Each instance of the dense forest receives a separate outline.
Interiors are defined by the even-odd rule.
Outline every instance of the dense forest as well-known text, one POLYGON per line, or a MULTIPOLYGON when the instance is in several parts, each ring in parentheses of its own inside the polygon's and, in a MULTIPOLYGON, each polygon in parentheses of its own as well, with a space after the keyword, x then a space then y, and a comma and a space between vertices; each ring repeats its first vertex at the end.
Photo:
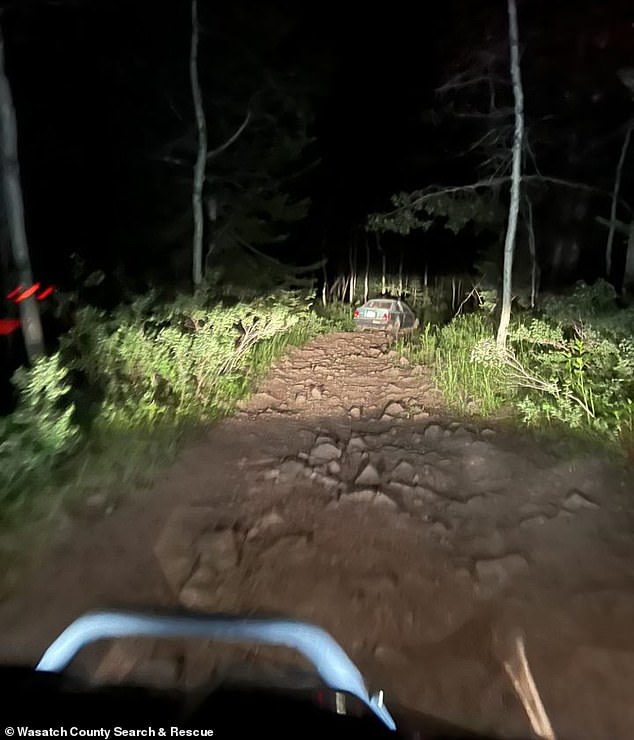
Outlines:
MULTIPOLYGON (((207 153, 204 188, 206 272, 250 261, 253 246, 288 265, 308 265, 326 255, 334 272, 347 265, 350 245, 365 239, 367 215, 388 210, 393 193, 463 185, 505 175, 512 130, 512 94, 508 64, 508 34, 505 2, 490 13, 490 4, 451 2, 420 18, 414 11, 337 16, 315 3, 217 4, 199 2, 196 64, 206 127, 207 153)), ((158 283, 188 287, 191 271, 191 195, 198 136, 190 70, 192 35, 191 3, 105 2, 90 0, 52 3, 31 1, 8 4, 2 16, 7 73, 15 104, 29 245, 37 278, 67 291, 77 289, 79 276, 103 270, 115 301, 120 282, 138 292, 158 283)), ((519 5, 522 73, 525 102, 525 185, 531 198, 541 272, 546 286, 604 277, 604 253, 617 167, 631 119, 631 18, 628 3, 531 3, 519 5)), ((431 231, 415 230, 410 239, 385 239, 392 262, 403 250, 412 273, 426 263, 433 274, 474 270, 481 252, 496 242, 499 224, 487 210, 448 232, 440 216, 431 231)), ((628 223, 632 184, 626 151, 615 218, 628 223)), ((621 288, 624 239, 616 236, 613 281, 621 288)), ((506 192, 503 184, 491 196, 500 207, 494 215, 503 222, 506 192)), ((370 239, 374 266, 379 266, 374 239, 370 239)), ((4 266, 11 267, 3 238, 4 266)), ((3 277, 8 293, 13 275, 3 277)))

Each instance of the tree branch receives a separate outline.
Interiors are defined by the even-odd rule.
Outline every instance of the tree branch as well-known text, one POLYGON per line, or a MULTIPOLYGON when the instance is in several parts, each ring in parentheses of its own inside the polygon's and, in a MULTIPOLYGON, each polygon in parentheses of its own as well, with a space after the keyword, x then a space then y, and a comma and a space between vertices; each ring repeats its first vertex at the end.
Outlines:
POLYGON ((462 89, 481 84, 490 84, 491 82, 495 82, 508 85, 508 81, 496 75, 486 74, 464 80, 464 75, 459 75, 440 86, 435 91, 436 93, 441 95, 447 92, 462 89))
POLYGON ((618 233, 625 235, 629 235, 631 226, 630 224, 623 222, 619 220, 611 221, 610 220, 600 216, 595 216, 595 221, 600 224, 604 226, 609 228, 613 227, 618 233))
POLYGON ((502 108, 493 110, 485 112, 476 111, 468 112, 460 112, 454 111, 452 115, 457 118, 478 119, 500 119, 512 116, 514 112, 512 108, 502 108))
POLYGON ((494 634, 493 641, 495 654, 501 662, 528 717, 532 730, 540 740, 555 740, 556 737, 540 696, 526 656, 524 636, 519 630, 513 630, 511 634, 507 635, 494 634))
POLYGON ((610 216, 610 226, 607 239, 605 261, 606 259, 606 278, 610 280, 612 269, 612 250, 614 235, 614 225, 616 221, 616 213, 622 173, 623 168, 630 142, 632 130, 632 124, 627 129, 625 135, 616 171, 614 185, 610 216))
MULTIPOLYGON (((511 180, 511 176, 502 176, 483 179, 471 184, 446 187, 424 193, 405 205, 399 206, 390 211, 380 214, 384 217, 394 216, 403 211, 421 206, 426 201, 440 196, 486 188, 492 188, 506 184, 511 180)), ((544 182, 600 195, 611 198, 612 194, 603 189, 577 182, 551 176, 539 175, 522 175, 522 182, 544 182)), ((629 205, 620 198, 618 202, 631 212, 629 205)))
POLYGON ((247 241, 235 234, 236 241, 242 246, 250 251, 254 254, 278 266, 283 267, 289 271, 289 272, 294 271, 299 274, 320 269, 328 262, 328 258, 323 258, 317 262, 312 264, 299 267, 290 266, 273 257, 262 252, 247 241))
POLYGON ((221 145, 207 154, 207 160, 208 162, 220 154, 235 142, 243 132, 247 126, 251 118, 251 111, 247 111, 246 117, 242 123, 230 138, 228 139, 221 145))

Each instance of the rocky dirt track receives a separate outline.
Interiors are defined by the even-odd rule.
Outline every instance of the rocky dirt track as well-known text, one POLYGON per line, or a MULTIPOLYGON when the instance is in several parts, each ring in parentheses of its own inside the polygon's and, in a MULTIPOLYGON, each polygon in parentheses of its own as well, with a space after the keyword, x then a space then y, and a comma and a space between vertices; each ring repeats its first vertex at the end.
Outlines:
MULTIPOLYGON (((284 358, 237 415, 218 424, 183 454, 153 489, 123 499, 110 517, 102 515, 109 502, 93 500, 73 520, 33 577, 0 607, 2 658, 34 660, 51 637, 86 608, 116 605, 179 605, 200 610, 280 613, 313 621, 330 631, 362 669, 372 687, 385 688, 387 700, 502 736, 530 736, 525 715, 502 668, 492 637, 519 626, 525 633, 528 659, 559 739, 630 740, 634 735, 634 490, 631 474, 598 457, 571 458, 501 429, 457 421, 446 414, 425 370, 411 368, 376 335, 342 334, 324 336, 284 358)), ((98 654, 100 675, 195 683, 228 656, 221 650, 175 644, 164 646, 128 641, 98 654)), ((258 651, 244 649, 239 655, 254 661, 258 651)))

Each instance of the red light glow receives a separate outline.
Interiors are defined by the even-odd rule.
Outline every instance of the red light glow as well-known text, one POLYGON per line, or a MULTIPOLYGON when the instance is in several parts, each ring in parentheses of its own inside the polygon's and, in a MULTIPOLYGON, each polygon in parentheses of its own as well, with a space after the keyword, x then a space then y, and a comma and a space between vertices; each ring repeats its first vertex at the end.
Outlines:
POLYGON ((20 321, 16 319, 0 319, 0 336, 7 336, 12 333, 16 331, 20 328, 20 321))
POLYGON ((23 286, 19 285, 6 296, 7 299, 11 300, 23 290, 23 286))
POLYGON ((13 302, 18 303, 23 301, 35 294, 40 287, 40 283, 36 283, 18 295, 13 302))
POLYGON ((53 293, 56 287, 52 285, 48 287, 38 295, 37 294, 37 299, 38 301, 42 301, 53 293))
MULTIPOLYGON (((26 289, 21 285, 20 285, 7 294, 6 298, 16 304, 17 304, 27 299, 37 293, 42 283, 37 282, 26 289)), ((51 285, 46 288, 38 295, 36 297, 38 301, 44 300, 48 297, 55 291, 55 285, 51 285)))

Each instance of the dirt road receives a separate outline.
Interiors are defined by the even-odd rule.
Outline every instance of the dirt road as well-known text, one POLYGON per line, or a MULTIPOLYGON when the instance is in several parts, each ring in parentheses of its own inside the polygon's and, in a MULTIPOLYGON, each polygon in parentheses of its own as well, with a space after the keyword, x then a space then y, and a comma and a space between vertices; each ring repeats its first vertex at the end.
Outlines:
MULTIPOLYGON (((225 420, 189 448, 153 488, 123 499, 110 516, 103 515, 108 501, 92 502, 71 522, 35 574, 0 608, 1 660, 34 660, 52 637, 86 608, 116 605, 180 605, 212 611, 272 611, 314 621, 332 632, 375 686, 400 703, 478 729, 528 736, 526 717, 501 666, 490 636, 518 626, 525 631, 528 657, 546 707, 560 739, 629 740, 634 736, 634 491, 632 475, 597 457, 570 458, 539 446, 522 435, 457 421, 447 416, 425 370, 411 368, 374 335, 333 334, 295 350, 278 364, 258 391, 235 417, 225 420)), ((132 674, 194 683, 222 653, 172 644, 166 647, 135 643, 99 655, 101 675, 132 674)))

